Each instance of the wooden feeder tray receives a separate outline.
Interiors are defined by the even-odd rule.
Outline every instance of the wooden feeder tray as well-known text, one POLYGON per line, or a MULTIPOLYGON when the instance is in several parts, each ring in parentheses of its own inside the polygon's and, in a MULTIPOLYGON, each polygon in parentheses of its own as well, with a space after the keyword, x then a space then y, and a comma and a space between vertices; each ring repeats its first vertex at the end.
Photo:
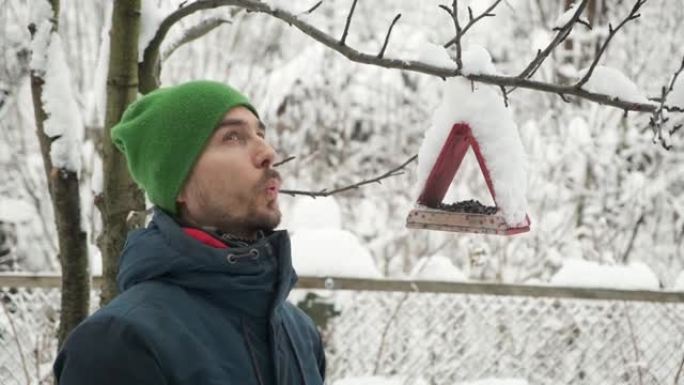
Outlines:
POLYGON ((498 208, 493 214, 489 214, 451 211, 439 208, 446 193, 469 147, 472 147, 490 193, 496 203, 496 197, 490 175, 477 141, 473 136, 470 127, 464 123, 458 123, 453 126, 427 179, 423 190, 414 209, 410 212, 407 218, 407 228, 424 229, 458 232, 511 235, 527 232, 530 228, 530 221, 527 215, 522 226, 514 227, 509 226, 498 208))

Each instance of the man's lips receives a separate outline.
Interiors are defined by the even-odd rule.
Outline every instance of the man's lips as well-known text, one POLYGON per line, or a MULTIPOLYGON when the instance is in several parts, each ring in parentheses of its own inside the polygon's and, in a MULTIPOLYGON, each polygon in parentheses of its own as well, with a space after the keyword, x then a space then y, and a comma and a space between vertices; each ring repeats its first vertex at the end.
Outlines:
POLYGON ((280 188, 280 180, 276 178, 272 178, 266 185, 266 188, 265 188, 267 195, 270 199, 276 199, 278 195, 280 188))

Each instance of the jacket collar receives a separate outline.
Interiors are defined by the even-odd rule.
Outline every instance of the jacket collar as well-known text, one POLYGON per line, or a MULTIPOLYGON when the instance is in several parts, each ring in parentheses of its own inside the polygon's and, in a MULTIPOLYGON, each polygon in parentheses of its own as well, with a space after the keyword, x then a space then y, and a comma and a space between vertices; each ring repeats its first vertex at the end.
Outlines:
POLYGON ((148 227, 131 233, 128 238, 121 257, 117 281, 122 292, 137 284, 146 281, 161 281, 182 287, 186 290, 196 292, 221 306, 234 308, 248 315, 259 317, 269 316, 275 307, 283 303, 296 282, 297 277, 292 266, 289 236, 286 231, 276 231, 258 240, 253 244, 246 247, 231 247, 227 249, 213 248, 186 234, 173 218, 160 209, 155 209, 154 216, 148 227))

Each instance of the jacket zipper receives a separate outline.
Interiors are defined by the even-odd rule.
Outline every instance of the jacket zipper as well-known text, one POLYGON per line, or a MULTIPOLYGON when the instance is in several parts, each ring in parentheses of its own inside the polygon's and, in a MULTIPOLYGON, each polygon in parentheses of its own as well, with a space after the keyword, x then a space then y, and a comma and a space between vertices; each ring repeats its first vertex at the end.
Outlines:
POLYGON ((244 338, 247 349, 250 355, 253 368, 257 381, 258 385, 264 385, 263 379, 259 370, 257 361, 255 353, 248 335, 248 329, 244 318, 242 318, 241 323, 242 323, 243 333, 244 338))

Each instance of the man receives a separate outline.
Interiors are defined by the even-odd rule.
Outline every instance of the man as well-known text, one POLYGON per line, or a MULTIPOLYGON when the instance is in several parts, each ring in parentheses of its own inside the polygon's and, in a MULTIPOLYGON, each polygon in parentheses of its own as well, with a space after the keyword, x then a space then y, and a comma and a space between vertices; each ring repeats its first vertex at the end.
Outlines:
POLYGON ((53 367, 59 385, 104 384, 271 385, 318 385, 323 383, 325 362, 320 336, 311 320, 285 299, 297 279, 291 263, 289 238, 286 231, 273 231, 281 219, 277 198, 281 177, 272 168, 276 152, 265 140, 265 129, 256 111, 247 98, 228 86, 210 81, 196 81, 154 91, 133 103, 125 112, 120 123, 112 129, 112 140, 126 157, 130 173, 156 207, 149 227, 130 233, 123 251, 117 279, 121 294, 78 326, 67 339, 53 367))

